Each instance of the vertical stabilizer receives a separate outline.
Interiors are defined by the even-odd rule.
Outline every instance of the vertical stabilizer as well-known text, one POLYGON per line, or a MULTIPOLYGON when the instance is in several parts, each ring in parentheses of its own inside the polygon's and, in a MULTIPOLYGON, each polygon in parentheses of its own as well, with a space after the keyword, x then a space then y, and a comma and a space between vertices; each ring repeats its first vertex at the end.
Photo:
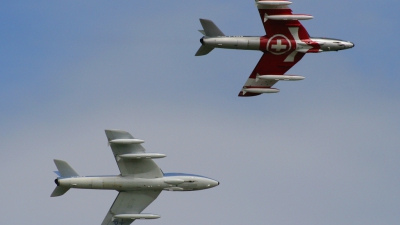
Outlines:
POLYGON ((79 176, 75 170, 66 162, 61 160, 55 159, 54 158, 54 162, 56 166, 58 169, 59 173, 61 176, 62 177, 77 177, 79 176))

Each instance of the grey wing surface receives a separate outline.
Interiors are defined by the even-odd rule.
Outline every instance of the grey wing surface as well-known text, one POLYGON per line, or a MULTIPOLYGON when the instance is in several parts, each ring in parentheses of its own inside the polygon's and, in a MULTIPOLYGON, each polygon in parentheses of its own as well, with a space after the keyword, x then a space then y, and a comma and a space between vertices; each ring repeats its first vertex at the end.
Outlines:
POLYGON ((140 143, 127 144, 115 143, 110 143, 110 141, 121 139, 134 139, 132 135, 126 131, 118 130, 105 130, 106 135, 110 144, 112 150, 116 161, 122 176, 131 176, 143 178, 158 178, 163 177, 163 173, 157 165, 152 159, 136 159, 122 158, 118 156, 126 154, 133 154, 144 153, 145 149, 141 145, 140 143))
POLYGON ((130 224, 135 220, 131 219, 122 219, 114 218, 115 215, 124 214, 139 214, 149 205, 157 198, 161 191, 131 191, 127 192, 121 192, 119 193, 110 209, 103 221, 101 225, 128 225, 130 224))

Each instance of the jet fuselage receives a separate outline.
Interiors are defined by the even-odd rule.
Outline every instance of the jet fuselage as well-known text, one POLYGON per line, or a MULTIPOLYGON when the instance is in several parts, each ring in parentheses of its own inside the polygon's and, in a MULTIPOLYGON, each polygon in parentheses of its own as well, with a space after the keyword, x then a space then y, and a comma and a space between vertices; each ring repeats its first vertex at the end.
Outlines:
POLYGON ((163 177, 150 179, 130 176, 90 176, 66 178, 58 178, 54 181, 58 186, 70 188, 89 189, 99 189, 123 191, 146 190, 156 190, 179 191, 191 191, 211 188, 219 185, 219 182, 212 179, 197 175, 176 173, 166 173, 163 177))
POLYGON ((287 39, 285 36, 277 35, 270 38, 268 38, 265 36, 260 37, 254 36, 227 36, 209 37, 205 36, 199 40, 204 45, 214 48, 234 49, 249 50, 258 50, 264 52, 271 52, 275 54, 283 53, 292 50, 305 53, 316 53, 328 51, 336 51, 348 49, 354 47, 354 43, 337 39, 329 38, 312 38, 301 40, 293 40, 287 39))
POLYGON ((278 81, 283 80, 293 81, 305 79, 304 77, 285 73, 301 60, 306 53, 314 53, 344 50, 354 47, 354 43, 337 39, 327 38, 315 38, 311 37, 305 28, 300 22, 302 20, 308 20, 314 17, 307 14, 293 14, 289 6, 292 2, 285 0, 255 0, 259 15, 265 31, 265 35, 260 37, 238 36, 227 36, 217 27, 213 21, 200 18, 200 22, 203 28, 200 32, 204 36, 199 40, 202 44, 194 56, 203 56, 209 54, 214 48, 252 50, 262 51, 264 53, 237 95, 241 97, 248 97, 255 96, 266 93, 278 93, 280 89, 272 88, 278 81))

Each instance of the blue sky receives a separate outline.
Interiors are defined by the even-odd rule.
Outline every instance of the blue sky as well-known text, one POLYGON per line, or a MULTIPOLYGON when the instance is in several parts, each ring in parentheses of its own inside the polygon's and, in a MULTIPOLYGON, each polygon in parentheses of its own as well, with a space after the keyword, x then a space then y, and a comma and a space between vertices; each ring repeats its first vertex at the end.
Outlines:
POLYGON ((311 14, 315 19, 303 23, 311 35, 338 38, 355 42, 355 48, 346 51, 306 55, 289 73, 306 76, 302 82, 277 82, 280 93, 240 99, 237 94, 261 56, 261 52, 216 49, 207 56, 195 57, 201 36, 199 18, 212 19, 226 35, 265 35, 253 1, 175 1, 171 2, 133 1, 72 1, 8 1, 0 3, 0 74, 0 139, 2 146, 0 165, 3 188, 0 194, 2 215, 12 220, 21 219, 32 224, 69 223, 100 224, 117 193, 112 191, 71 190, 63 197, 49 198, 54 187, 53 158, 65 159, 82 175, 119 173, 106 140, 104 129, 114 128, 127 130, 135 137, 146 140, 144 146, 148 152, 165 153, 169 157, 155 161, 166 172, 184 172, 204 175, 220 181, 222 185, 210 190, 180 193, 163 192, 144 212, 160 214, 162 219, 134 223, 169 224, 232 224, 319 225, 398 224, 400 205, 399 157, 400 105, 398 46, 396 42, 399 32, 398 1, 378 3, 361 1, 295 1, 291 6, 294 12, 311 14))

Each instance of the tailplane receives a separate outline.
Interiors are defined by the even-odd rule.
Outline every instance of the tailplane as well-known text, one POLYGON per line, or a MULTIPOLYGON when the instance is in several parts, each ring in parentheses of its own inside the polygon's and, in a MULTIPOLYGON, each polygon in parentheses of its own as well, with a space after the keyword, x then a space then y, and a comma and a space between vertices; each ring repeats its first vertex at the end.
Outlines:
POLYGON ((204 33, 200 31, 200 32, 204 34, 205 32, 205 36, 211 37, 224 36, 226 35, 215 25, 213 21, 206 19, 200 19, 201 24, 204 30, 204 33))
POLYGON ((63 187, 57 186, 54 190, 51 195, 51 197, 55 197, 60 196, 66 193, 70 188, 66 187, 63 187))
POLYGON ((58 170, 58 172, 57 174, 61 177, 65 178, 72 177, 77 177, 79 176, 77 172, 66 162, 61 160, 55 159, 54 158, 54 162, 58 170))
MULTIPOLYGON (((203 34, 206 37, 212 37, 225 36, 225 34, 215 25, 213 21, 206 19, 200 19, 200 22, 203 28, 203 30, 199 30, 199 32, 203 34)), ((214 49, 214 47, 212 47, 208 46, 203 43, 203 38, 199 41, 203 44, 202 45, 198 50, 195 55, 195 56, 199 56, 206 55, 214 49)))
POLYGON ((53 171, 60 177, 56 179, 55 182, 57 185, 57 186, 54 190, 51 195, 51 197, 55 197, 60 196, 66 193, 70 188, 66 187, 63 187, 59 186, 59 184, 58 179, 61 178, 78 177, 79 176, 77 172, 66 162, 61 160, 54 159, 54 162, 58 170, 59 171, 53 171))
POLYGON ((203 46, 202 44, 196 53, 195 56, 202 56, 208 54, 210 52, 215 48, 213 47, 207 46, 203 44, 203 46))

